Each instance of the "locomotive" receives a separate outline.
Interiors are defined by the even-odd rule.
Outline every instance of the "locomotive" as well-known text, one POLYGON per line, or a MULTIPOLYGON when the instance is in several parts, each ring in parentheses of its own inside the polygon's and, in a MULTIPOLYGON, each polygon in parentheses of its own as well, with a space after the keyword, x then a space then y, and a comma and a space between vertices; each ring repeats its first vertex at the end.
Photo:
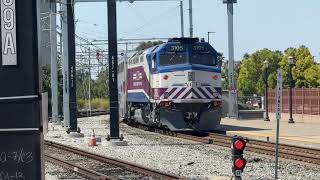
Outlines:
POLYGON ((135 53, 129 59, 125 58, 119 60, 118 67, 119 109, 119 113, 122 118, 149 126, 156 126, 168 129, 172 131, 208 131, 215 130, 217 125, 220 124, 222 111, 221 72, 221 67, 218 66, 219 53, 208 43, 203 40, 199 41, 199 38, 173 38, 164 43, 135 53))

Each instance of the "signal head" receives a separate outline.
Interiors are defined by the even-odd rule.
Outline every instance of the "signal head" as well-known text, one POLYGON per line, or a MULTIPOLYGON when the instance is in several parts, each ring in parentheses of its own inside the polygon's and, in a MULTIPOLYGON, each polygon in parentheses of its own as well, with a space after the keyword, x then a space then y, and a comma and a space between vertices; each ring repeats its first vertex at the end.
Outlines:
POLYGON ((237 170, 243 170, 246 165, 246 161, 247 162, 244 158, 237 158, 239 159, 235 159, 234 164, 234 168, 237 170))
POLYGON ((246 146, 246 142, 242 139, 238 139, 234 141, 233 146, 236 150, 240 151, 244 150, 245 146, 246 146))

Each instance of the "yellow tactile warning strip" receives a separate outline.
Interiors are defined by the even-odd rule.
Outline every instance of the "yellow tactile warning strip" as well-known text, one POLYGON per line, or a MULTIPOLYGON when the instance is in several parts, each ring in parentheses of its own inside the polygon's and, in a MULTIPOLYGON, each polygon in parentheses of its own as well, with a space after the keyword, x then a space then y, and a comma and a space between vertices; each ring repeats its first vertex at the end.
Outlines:
MULTIPOLYGON (((302 136, 296 136, 284 135, 280 135, 280 139, 291 140, 295 141, 306 142, 316 144, 320 144, 320 136, 309 136, 311 137, 306 136, 300 137, 302 136)), ((257 137, 263 137, 267 138, 268 137, 274 139, 276 135, 275 134, 265 133, 246 132, 242 131, 228 131, 227 134, 238 135, 242 135, 248 137, 252 136, 257 137)))

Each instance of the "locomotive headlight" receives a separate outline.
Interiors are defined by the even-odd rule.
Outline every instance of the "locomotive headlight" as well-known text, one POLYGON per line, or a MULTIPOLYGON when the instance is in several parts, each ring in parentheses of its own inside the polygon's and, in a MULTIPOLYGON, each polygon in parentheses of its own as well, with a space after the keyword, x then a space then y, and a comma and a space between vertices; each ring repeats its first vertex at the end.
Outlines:
POLYGON ((218 78, 218 75, 212 75, 212 79, 215 80, 219 79, 218 78))

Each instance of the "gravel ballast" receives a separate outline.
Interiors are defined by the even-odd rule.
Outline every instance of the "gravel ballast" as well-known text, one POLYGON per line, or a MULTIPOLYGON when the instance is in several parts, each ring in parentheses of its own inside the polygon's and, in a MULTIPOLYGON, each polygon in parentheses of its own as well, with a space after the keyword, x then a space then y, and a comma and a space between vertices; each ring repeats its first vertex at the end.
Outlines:
MULTIPOLYGON (((204 179, 212 177, 221 177, 228 180, 232 177, 231 166, 231 154, 230 149, 212 145, 207 145, 177 138, 158 134, 137 129, 121 123, 121 132, 124 136, 125 140, 128 141, 128 146, 111 146, 110 144, 103 146, 99 143, 97 147, 89 147, 85 142, 85 138, 70 138, 67 134, 60 126, 56 126, 50 125, 50 129, 55 129, 50 131, 44 139, 65 144, 105 156, 116 158, 139 164, 143 166, 169 173, 184 176, 189 178, 204 179)), ((274 158, 272 157, 246 152, 245 156, 248 161, 247 165, 243 174, 243 179, 274 179, 274 158)), ((311 165, 302 164, 296 162, 280 159, 279 172, 279 179, 315 179, 320 179, 320 172, 319 167, 311 165)), ((85 136, 89 136, 91 129, 94 129, 96 136, 101 136, 103 142, 109 133, 108 115, 95 117, 78 119, 78 124, 85 136)), ((50 167, 46 166, 46 172, 50 171, 50 167)))

